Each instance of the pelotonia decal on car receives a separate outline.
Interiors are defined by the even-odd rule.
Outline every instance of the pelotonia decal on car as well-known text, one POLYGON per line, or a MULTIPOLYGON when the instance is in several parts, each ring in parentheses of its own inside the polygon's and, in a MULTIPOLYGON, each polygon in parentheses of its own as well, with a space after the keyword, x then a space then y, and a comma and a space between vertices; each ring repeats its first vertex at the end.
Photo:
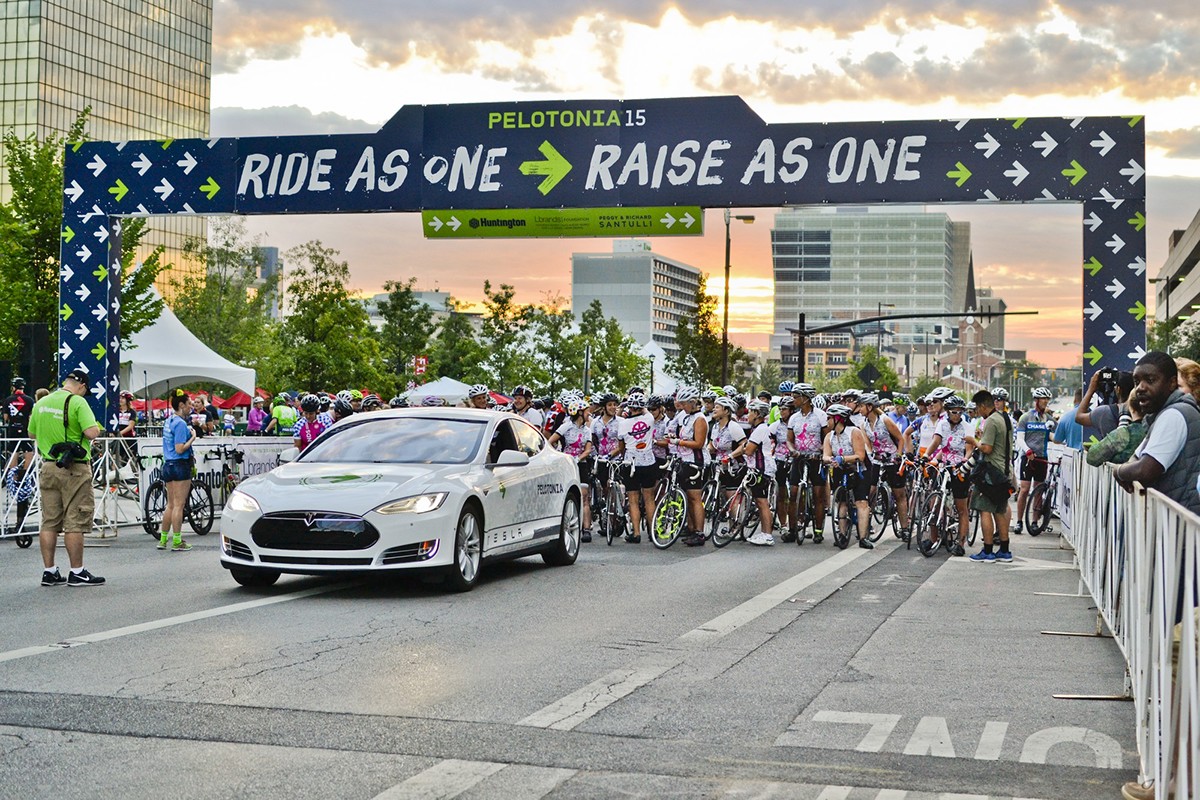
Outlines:
POLYGON ((563 484, 559 483, 546 483, 537 485, 537 492, 539 495, 554 494, 562 494, 565 490, 563 484))
POLYGON ((299 484, 310 488, 321 489, 337 488, 348 483, 373 483, 378 481, 382 478, 381 474, 362 475, 348 474, 346 475, 324 476, 311 478, 307 477, 300 479, 299 484))

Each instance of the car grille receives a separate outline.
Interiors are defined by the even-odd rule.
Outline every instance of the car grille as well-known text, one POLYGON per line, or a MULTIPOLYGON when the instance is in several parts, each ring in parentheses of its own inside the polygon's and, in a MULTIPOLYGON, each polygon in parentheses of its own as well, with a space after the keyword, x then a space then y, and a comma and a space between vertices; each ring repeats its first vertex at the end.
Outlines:
POLYGON ((260 558, 263 564, 310 565, 343 566, 367 566, 373 564, 373 559, 369 558, 308 557, 281 556, 271 555, 265 555, 260 558))
POLYGON ((380 564, 395 564, 422 561, 428 560, 437 554, 439 547, 439 543, 436 539, 431 542, 422 542, 394 547, 384 551, 380 558, 380 564))
POLYGON ((253 561, 253 556, 249 547, 243 543, 226 537, 225 539, 227 554, 231 557, 241 559, 248 561, 253 561))
POLYGON ((326 512, 279 512, 265 515, 256 520, 251 529, 251 535, 256 545, 264 548, 290 550, 362 550, 372 546, 379 540, 379 533, 371 523, 358 516, 326 512))

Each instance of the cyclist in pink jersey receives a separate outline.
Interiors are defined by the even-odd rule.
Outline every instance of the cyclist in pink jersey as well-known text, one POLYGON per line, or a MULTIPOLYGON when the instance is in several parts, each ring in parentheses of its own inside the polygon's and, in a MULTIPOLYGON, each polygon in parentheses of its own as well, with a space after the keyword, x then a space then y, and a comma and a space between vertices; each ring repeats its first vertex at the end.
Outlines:
POLYGON ((965 418, 965 401, 957 396, 950 396, 944 402, 945 416, 937 423, 930 447, 931 459, 956 470, 950 482, 951 491, 959 518, 958 542, 950 548, 952 555, 961 556, 965 554, 965 543, 969 527, 968 500, 970 485, 965 474, 959 468, 974 451, 973 427, 965 418))
MULTIPOLYGON (((890 416, 881 412, 878 395, 868 392, 858 399, 858 412, 865 418, 864 430, 867 434, 873 456, 872 470, 881 470, 884 480, 891 489, 901 525, 896 535, 903 540, 908 534, 910 527, 905 479, 899 470, 899 446, 903 441, 903 432, 890 416)), ((876 482, 876 475, 871 475, 871 484, 876 482)))

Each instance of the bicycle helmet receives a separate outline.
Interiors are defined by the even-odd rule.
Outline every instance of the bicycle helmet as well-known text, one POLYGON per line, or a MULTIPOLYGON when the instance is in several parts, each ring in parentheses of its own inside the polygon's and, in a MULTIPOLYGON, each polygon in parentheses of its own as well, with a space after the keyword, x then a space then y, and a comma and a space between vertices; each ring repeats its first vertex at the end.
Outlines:
POLYGON ((795 405, 795 401, 793 397, 784 395, 779 401, 778 406, 781 411, 784 409, 794 409, 795 405))
POLYGON ((21 377, 14 377, 11 382, 12 387, 16 389, 24 389, 26 385, 25 379, 21 377))
POLYGON ((422 401, 422 407, 439 407, 443 405, 441 398, 435 395, 428 395, 422 401))
POLYGON ((953 390, 945 387, 938 387, 929 394, 929 400, 934 401, 943 401, 954 394, 953 390))
POLYGON ((739 409, 746 406, 746 397, 741 394, 734 394, 730 399, 734 401, 739 409))
POLYGON ((772 398, 772 394, 769 390, 764 389, 757 394, 757 398, 761 400, 764 399, 769 403, 772 398))
POLYGON ((893 395, 892 401, 895 405, 900 406, 906 406, 910 400, 906 394, 898 393, 893 395))
POLYGON ((793 384, 793 393, 802 395, 803 397, 814 398, 817 394, 815 387, 809 383, 803 382, 793 384))
POLYGON ((716 399, 715 404, 727 409, 731 415, 736 414, 738 406, 732 398, 725 396, 721 396, 716 399))
POLYGON ((318 412, 320 409, 320 400, 316 395, 308 394, 302 397, 300 401, 301 410, 305 412, 318 412))
POLYGON ((919 409, 917 405, 910 402, 905 409, 908 414, 913 415, 919 413, 919 409))
POLYGON ((630 396, 634 394, 645 394, 645 391, 643 387, 635 385, 629 389, 628 394, 630 396))
POLYGON ((714 401, 719 397, 719 392, 710 389, 700 392, 700 398, 704 401, 714 401))
POLYGON ((821 410, 825 410, 827 406, 827 401, 825 395, 817 395, 812 399, 812 403, 814 407, 821 410))
POLYGON ((369 411, 381 408, 382 406, 382 401, 380 397, 372 392, 363 397, 362 402, 362 409, 365 411, 369 411))
POLYGON ((952 395, 945 400, 944 407, 947 411, 954 410, 963 410, 966 406, 966 402, 960 397, 956 395, 952 395))
POLYGON ((470 387, 467 393, 469 399, 481 396, 485 396, 490 394, 489 389, 485 384, 475 384, 470 387))
MULTIPOLYGON (((135 398, 134 394, 127 390, 125 390, 120 392, 120 397, 132 402, 135 398)), ((23 379, 17 378, 13 382, 14 388, 24 388, 24 383, 23 379)))
POLYGON ((849 388, 842 390, 842 398, 858 398, 862 393, 861 391, 855 388, 849 388))
POLYGON ((511 393, 514 398, 520 396, 530 399, 534 397, 532 390, 528 387, 524 385, 517 385, 511 393))
POLYGON ((577 416, 585 410, 586 407, 582 400, 572 398, 565 404, 565 411, 568 416, 573 417, 577 416))
POLYGON ((330 408, 331 404, 331 398, 327 395, 323 394, 319 396, 319 409, 322 411, 326 411, 330 408))
POLYGON ((1048 388, 1043 387, 1037 387, 1032 390, 1032 397, 1035 399, 1052 399, 1052 394, 1048 388))
POLYGON ((721 390, 723 395, 729 397, 734 397, 738 393, 736 388, 732 385, 725 385, 721 390))
POLYGON ((407 400, 402 396, 396 396, 391 399, 388 404, 390 408, 404 408, 408 406, 407 400))
POLYGON ((350 390, 342 390, 337 393, 336 398, 344 401, 349 404, 354 399, 353 394, 350 390))
POLYGON ((606 392, 599 395, 597 401, 601 406, 605 406, 611 402, 620 402, 620 398, 613 392, 606 392))
POLYGON ((852 411, 848 406, 838 403, 836 403, 829 406, 826 410, 827 416, 831 419, 841 418, 847 422, 852 415, 852 411))
POLYGON ((665 405, 665 398, 659 395, 653 395, 648 398, 646 408, 651 411, 661 408, 665 405))
POLYGON ((873 393, 864 393, 857 399, 860 404, 868 405, 874 407, 879 405, 879 396, 873 393))
POLYGON ((973 402, 967 402, 965 407, 968 412, 972 412, 976 410, 977 404, 973 402))
POLYGON ((795 384, 791 381, 787 381, 785 380, 780 383, 778 387, 778 392, 781 394, 786 394, 791 393, 794 389, 795 384))
POLYGON ((344 400, 340 398, 335 399, 333 405, 333 410, 338 416, 343 418, 352 415, 354 412, 353 408, 348 400, 344 400))
POLYGON ((630 394, 626 400, 628 407, 634 409, 646 409, 647 402, 644 394, 640 392, 636 392, 630 394))
POLYGON ((355 390, 350 390, 352 401, 356 400, 360 401, 364 399, 364 394, 360 390, 354 389, 355 390))
POLYGON ((678 388, 675 394, 676 403, 691 402, 695 402, 701 399, 701 393, 693 387, 682 386, 678 388))
POLYGON ((754 400, 749 404, 748 409, 749 412, 753 412, 765 417, 770 411, 770 405, 760 400, 754 400))

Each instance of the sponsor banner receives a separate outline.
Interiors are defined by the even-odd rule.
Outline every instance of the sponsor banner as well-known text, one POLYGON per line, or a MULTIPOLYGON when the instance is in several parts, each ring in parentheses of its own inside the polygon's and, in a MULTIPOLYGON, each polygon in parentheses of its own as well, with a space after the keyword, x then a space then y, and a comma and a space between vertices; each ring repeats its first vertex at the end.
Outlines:
POLYGON ((650 207, 622 207, 583 209, 514 209, 467 211, 443 210, 427 210, 422 212, 422 227, 425 237, 431 239, 574 237, 655 236, 686 236, 703 234, 703 210, 698 206, 654 206, 650 207))

